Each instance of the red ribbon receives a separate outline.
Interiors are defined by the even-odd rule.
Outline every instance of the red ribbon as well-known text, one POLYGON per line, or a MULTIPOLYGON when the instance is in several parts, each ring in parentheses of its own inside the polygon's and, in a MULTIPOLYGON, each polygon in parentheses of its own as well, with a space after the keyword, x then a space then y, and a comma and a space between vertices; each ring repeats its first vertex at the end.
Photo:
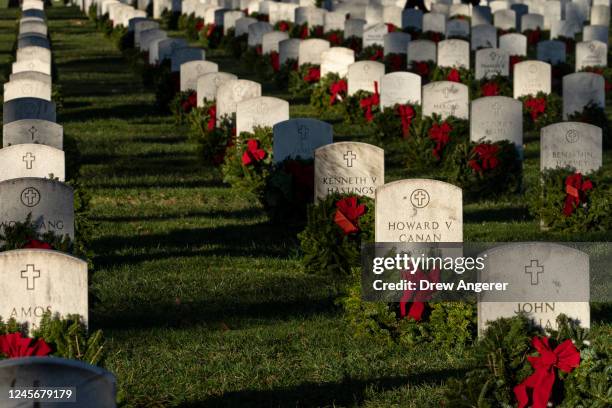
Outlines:
POLYGON ((588 179, 583 177, 581 173, 575 173, 575 174, 568 176, 565 181, 565 188, 566 194, 564 209, 563 211, 565 216, 570 216, 578 205, 584 201, 586 192, 593 189, 593 183, 588 179))
POLYGON ((418 74, 422 77, 426 78, 429 74, 429 66, 427 62, 419 61, 414 61, 413 66, 417 74, 418 74))
POLYGON ((499 89, 498 85, 494 82, 487 82, 482 86, 481 91, 483 96, 495 96, 499 95, 499 89))
POLYGON ((546 98, 530 98, 525 101, 525 106, 526 110, 530 113, 531 117, 534 122, 538 119, 538 117, 546 111, 546 98))
POLYGON ((335 104, 336 100, 341 100, 343 96, 348 92, 348 86, 346 80, 341 79, 331 84, 329 90, 331 95, 330 100, 330 106, 335 104))
POLYGON ((309 83, 318 82, 320 79, 320 68, 316 67, 311 67, 308 71, 306 75, 304 77, 304 81, 308 82, 309 83))
POLYGON ((525 408, 529 403, 528 389, 532 390, 531 398, 532 402, 531 408, 546 408, 552 392, 552 388, 555 381, 555 372, 554 367, 566 373, 570 372, 580 364, 580 354, 570 339, 566 340, 552 351, 549 345, 549 339, 546 337, 534 337, 532 340, 533 347, 540 353, 540 356, 531 356, 527 357, 535 372, 514 388, 514 393, 518 401, 518 408, 525 408))
POLYGON ((371 122, 374 118, 372 111, 372 107, 380 105, 380 97, 378 89, 378 81, 374 81, 374 87, 375 89, 374 94, 368 97, 361 99, 360 104, 361 108, 364 109, 364 116, 367 121, 371 122))
POLYGON ((214 130, 216 126, 216 105, 213 105, 209 107, 208 112, 209 118, 207 124, 207 129, 209 132, 214 130))
POLYGON ((461 79, 460 74, 458 70, 453 68, 449 73, 447 76, 447 80, 449 81, 456 82, 461 82, 461 79))
POLYGON ((307 24, 304 24, 300 33, 300 37, 301 39, 305 39, 308 38, 309 34, 309 29, 307 24))
POLYGON ((331 45, 339 45, 342 43, 342 39, 337 33, 333 32, 334 33, 330 33, 327 37, 328 42, 329 41, 331 45))
POLYGON ((22 337, 20 332, 10 334, 0 335, 0 354, 4 354, 7 358, 16 358, 32 356, 48 356, 52 351, 51 347, 42 339, 38 339, 32 344, 33 339, 26 337, 22 337))
POLYGON ((478 145, 473 149, 474 153, 477 157, 477 159, 468 161, 468 165, 475 171, 481 173, 486 170, 490 170, 495 168, 499 165, 500 161, 498 157, 499 146, 493 144, 487 143, 483 143, 478 145))
POLYGON ((278 52, 274 51, 273 50, 270 54, 270 62, 274 72, 279 72, 280 70, 280 57, 278 52))
POLYGON ((432 152, 434 157, 438 160, 442 159, 441 158, 442 151, 446 145, 450 142, 450 132, 452 131, 452 127, 446 121, 440 125, 438 124, 434 124, 428 133, 429 138, 436 142, 436 146, 434 148, 432 152))
MULTIPOLYGON (((405 289, 400 302, 400 317, 404 318, 407 316, 417 321, 420 321, 424 312, 426 303, 434 292, 434 290, 415 290, 405 289), (411 303, 407 312, 407 303, 411 303)), ((410 282, 414 282, 417 287, 419 287, 419 281, 423 280, 433 283, 439 282, 440 278, 440 269, 433 269, 428 275, 424 275, 423 271, 417 270, 415 274, 404 271, 401 273, 402 279, 410 282)))
POLYGON ((29 239, 27 243, 25 244, 23 248, 28 249, 47 249, 51 250, 53 249, 51 245, 45 242, 37 240, 32 238, 33 239, 29 239))
POLYGON ((402 122, 403 137, 407 139, 409 135, 411 122, 415 115, 414 109, 409 105, 398 105, 398 114, 402 122))
POLYGON ((357 197, 351 196, 338 201, 336 204, 337 210, 334 216, 334 222, 341 228, 345 235, 358 232, 359 231, 358 224, 358 220, 366 212, 366 207, 363 203, 358 205, 357 197))
POLYGON ((249 139, 247 142, 247 150, 243 153, 242 160, 243 165, 248 165, 256 163, 262 160, 266 157, 266 151, 260 148, 260 144, 258 140, 254 139, 249 139))
POLYGON ((370 60, 375 61, 381 60, 384 58, 384 54, 382 49, 378 48, 379 49, 376 49, 374 53, 370 58, 370 60))

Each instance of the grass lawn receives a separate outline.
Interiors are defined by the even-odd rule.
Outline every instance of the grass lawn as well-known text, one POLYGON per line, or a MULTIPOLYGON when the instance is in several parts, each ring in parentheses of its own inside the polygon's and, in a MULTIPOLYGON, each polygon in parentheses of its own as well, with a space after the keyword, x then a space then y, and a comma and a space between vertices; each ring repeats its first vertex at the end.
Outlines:
MULTIPOLYGON (((414 349, 390 348, 354 339, 339 307, 334 302, 341 287, 326 279, 304 274, 300 269, 296 230, 269 224, 264 212, 251 197, 240 195, 222 183, 219 170, 204 164, 196 155, 196 146, 187 142, 187 128, 175 126, 171 117, 155 113, 153 89, 144 89, 141 79, 112 44, 75 8, 48 8, 47 12, 64 106, 57 119, 68 135, 77 140, 83 163, 78 178, 92 194, 94 221, 98 223, 93 249, 97 254, 91 282, 90 326, 103 329, 108 341, 105 367, 116 374, 125 406, 284 406, 438 407, 446 378, 461 376, 474 363, 469 349, 444 352, 427 345, 414 349)), ((483 202, 465 205, 465 240, 485 242, 523 240, 609 240, 610 235, 602 233, 577 236, 543 234, 528 213, 522 197, 507 201, 483 202)), ((0 11, 0 64, 4 73, 15 34, 15 10, 0 11)), ((527 183, 537 180, 539 150, 536 137, 527 137, 525 168, 527 183)), ((237 73, 240 77, 256 79, 229 57, 218 51, 209 57, 220 64, 220 70, 237 73)), ((390 152, 387 181, 410 177, 390 152)), ((336 140, 354 139, 359 130, 336 123, 336 140)), ((314 116, 314 112, 305 104, 292 101, 292 116, 314 116)), ((290 98, 266 82, 263 94, 290 98)), ((609 182, 612 177, 609 152, 605 156, 609 182)), ((604 314, 594 311, 594 321, 601 321, 604 314)))

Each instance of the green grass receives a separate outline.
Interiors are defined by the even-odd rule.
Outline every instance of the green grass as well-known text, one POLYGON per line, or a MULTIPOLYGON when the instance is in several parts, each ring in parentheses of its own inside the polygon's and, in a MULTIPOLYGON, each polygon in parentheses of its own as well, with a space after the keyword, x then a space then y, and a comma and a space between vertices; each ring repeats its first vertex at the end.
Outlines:
MULTIPOLYGON (((390 348, 355 339, 334 301, 340 288, 325 278, 306 275, 300 271, 296 231, 269 224, 263 210, 249 197, 237 193, 222 183, 219 170, 203 164, 196 155, 196 147, 186 141, 186 128, 174 126, 172 118, 154 112, 154 97, 119 53, 76 8, 49 8, 50 30, 65 105, 58 118, 68 136, 76 139, 83 158, 79 178, 91 192, 94 218, 98 225, 93 247, 97 255, 91 285, 91 327, 103 329, 108 341, 106 367, 117 375, 120 393, 126 406, 302 406, 437 407, 447 378, 462 376, 473 362, 469 348, 446 353, 428 345, 414 349, 390 348)), ((465 240, 470 241, 503 241, 537 239, 592 240, 610 238, 603 234, 589 234, 579 237, 540 233, 537 221, 529 216, 522 198, 476 203, 465 205, 465 240)), ((0 14, 0 64, 5 68, 14 36, 16 12, 4 10, 0 14)), ((525 165, 527 180, 536 180, 538 165, 538 142, 530 137, 525 165)), ((221 69, 256 79, 223 53, 210 53, 221 69)), ((336 124, 336 140, 350 139, 358 129, 336 124)), ((409 177, 397 163, 387 168, 388 181, 409 177)), ((315 115, 308 106, 292 104, 292 114, 315 115)), ((265 83, 263 93, 290 99, 288 95, 265 83)))

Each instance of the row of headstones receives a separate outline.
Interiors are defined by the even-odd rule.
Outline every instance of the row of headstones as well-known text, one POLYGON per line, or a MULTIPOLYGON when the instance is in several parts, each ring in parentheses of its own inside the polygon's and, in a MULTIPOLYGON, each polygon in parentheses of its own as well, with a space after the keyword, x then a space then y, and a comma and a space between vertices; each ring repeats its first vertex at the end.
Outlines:
MULTIPOLYGON (((314 158, 315 178, 315 200, 319 201, 331 194, 356 194, 375 198, 375 242, 398 242, 411 243, 434 242, 463 242, 462 189, 444 182, 426 179, 408 179, 385 184, 384 149, 361 142, 333 142, 332 126, 316 119, 292 119, 277 123, 273 129, 274 160, 278 162, 292 157, 314 158)), ((480 280, 486 282, 511 282, 515 291, 519 288, 524 300, 532 297, 533 301, 486 302, 486 295, 478 306, 479 328, 485 327, 487 321, 502 317, 509 317, 518 312, 526 312, 541 326, 555 328, 555 317, 562 313, 579 320, 587 328, 590 322, 588 298, 589 280, 588 256, 578 251, 547 243, 502 246, 490 253, 488 261, 491 267, 482 273, 480 280), (543 299, 550 300, 550 293, 556 293, 558 299, 580 299, 580 302, 536 301, 543 299)), ((541 132, 541 170, 570 166, 586 173, 601 168, 601 129, 592 125, 574 122, 565 122, 544 127, 541 132)))
MULTIPOLYGON (((278 162, 290 157, 315 158, 315 197, 319 200, 332 193, 354 193, 376 198, 376 238, 378 242, 462 242, 462 193, 457 187, 435 180, 404 180, 384 185, 384 151, 378 147, 358 142, 333 143, 333 131, 331 125, 315 119, 288 119, 288 103, 275 98, 262 97, 260 84, 217 71, 217 67, 210 65, 212 71, 195 78, 198 91, 198 100, 216 100, 218 117, 236 115, 237 133, 252 130, 253 126, 273 126, 273 140, 274 160, 278 162), (407 216, 402 219, 396 208, 406 208, 407 216)), ((594 126, 580 123, 566 122, 549 126, 542 130, 541 168, 572 166, 586 173, 601 167, 601 130, 594 126)), ((517 280, 529 271, 525 268, 535 268, 535 282, 532 278, 528 286, 537 300, 542 291, 559 284, 559 276, 570 276, 559 272, 567 267, 567 250, 547 244, 533 244, 496 252, 501 265, 514 265, 513 268, 497 269, 495 273, 499 280, 517 280), (514 259, 530 259, 531 264, 518 266, 507 262, 508 256, 514 259), (540 277, 545 268, 558 272, 540 277), (550 257, 551 251, 558 255, 560 251, 565 257, 550 257)), ((590 321, 588 303, 544 302, 498 303, 479 303, 479 324, 500 316, 512 316, 517 310, 529 312, 542 326, 554 326, 555 316, 561 312, 578 319, 587 327, 590 321)), ((508 111, 513 111, 511 129, 519 128, 522 137, 522 119, 520 103, 509 98, 495 97, 472 101, 472 110, 487 110, 471 117, 490 118, 491 106, 509 105, 508 111)), ((420 90, 420 77, 409 73, 395 73, 401 83, 389 84, 399 89, 414 89, 414 81, 418 78, 420 90), (402 88, 401 80, 408 82, 402 88)), ((440 96, 454 95, 462 84, 448 83, 433 83, 431 88, 438 88, 440 96)), ((583 262, 580 266, 587 272, 581 275, 581 286, 588 286, 588 266, 583 262)), ((472 123, 473 132, 487 127, 486 123, 472 123)), ((373 78, 365 78, 364 84, 374 84, 373 78)), ((565 287, 573 287, 570 283, 564 281, 565 287)), ((386 79, 392 82, 394 73, 386 79)), ((181 84, 184 72, 181 66, 181 84)), ((467 112, 467 88, 465 103, 467 112)), ((378 73, 384 76, 384 69, 378 73)))
MULTIPOLYGON (((4 84, 3 125, 3 147, 0 151, 0 230, 26 220, 29 213, 41 234, 49 231, 74 238, 75 227, 73 190, 65 182, 65 157, 63 149, 63 127, 56 123, 55 104, 52 100, 52 58, 43 1, 26 0, 22 4, 16 55, 9 81, 4 84)), ((88 273, 87 262, 59 251, 42 249, 22 249, 0 252, 0 316, 6 320, 13 318, 20 324, 27 324, 30 330, 35 329, 44 313, 49 312, 60 315, 79 314, 87 323, 88 317, 88 273)), ((73 390, 71 401, 78 407, 115 407, 115 377, 107 371, 78 361, 45 357, 29 357, 0 361, 0 392, 6 396, 10 389, 26 387, 60 387, 73 390)), ((19 400, 3 401, 3 406, 16 407, 24 403, 19 400)))
MULTIPOLYGON (((317 8, 312 0, 280 3, 271 1, 226 0, 216 1, 203 1, 189 0, 177 1, 162 0, 153 2, 153 18, 159 18, 164 10, 189 14, 193 13, 208 23, 214 23, 227 29, 234 27, 237 20, 244 17, 242 10, 267 15, 271 24, 281 21, 325 27, 323 31, 346 30, 345 16, 350 14, 349 33, 363 31, 363 27, 376 25, 382 23, 404 28, 445 33, 446 19, 463 16, 470 17, 472 26, 495 23, 501 29, 535 29, 536 23, 541 29, 554 30, 555 26, 572 26, 589 21, 594 25, 607 25, 609 21, 609 3, 605 0, 595 0, 592 6, 590 0, 558 1, 527 1, 523 2, 493 1, 486 5, 475 6, 448 1, 426 2, 431 13, 424 14, 420 10, 404 9, 405 0, 398 0, 396 5, 382 6, 373 1, 361 3, 355 1, 342 3, 335 5, 330 4, 325 8, 317 8), (523 21, 525 15, 529 16, 523 21)), ((141 1, 137 6, 143 11, 149 5, 149 1, 141 1)))
MULTIPOLYGON (((501 55, 526 57, 528 52, 528 41, 525 35, 517 33, 510 33, 500 36, 498 43, 497 31, 485 28, 483 35, 473 37, 471 42, 459 39, 450 39, 437 42, 425 39, 411 40, 410 34, 401 32, 392 32, 384 34, 382 41, 384 55, 393 54, 401 54, 406 56, 408 67, 414 63, 431 61, 441 66, 470 67, 470 51, 493 50, 501 55)), ((345 47, 332 47, 328 40, 312 39, 305 40, 290 38, 286 32, 278 31, 268 31, 262 35, 261 39, 253 38, 249 45, 261 46, 262 54, 278 53, 280 65, 291 59, 297 60, 300 65, 306 63, 321 64, 322 76, 329 72, 337 72, 340 68, 333 69, 336 66, 345 67, 355 60, 355 51, 345 47)), ((585 67, 594 66, 607 67, 607 58, 608 46, 607 41, 592 40, 578 42, 575 46, 575 70, 578 71, 585 67)), ((537 43, 535 56, 538 60, 554 64, 565 63, 567 59, 567 47, 565 42, 557 40, 545 40, 537 43)))
MULTIPOLYGON (((430 180, 405 180, 384 185, 384 151, 378 147, 358 142, 333 143, 332 127, 327 123, 312 119, 291 119, 277 122, 273 128, 274 161, 279 162, 290 157, 315 158, 315 194, 317 201, 332 193, 355 193, 376 198, 376 241, 381 242, 462 242, 462 198, 460 189, 446 183, 430 180), (406 208, 406 218, 398 218, 397 208, 406 208)), ((549 126, 542 130, 541 169, 572 166, 585 173, 601 168, 601 129, 584 123, 566 122, 549 126)), ((552 290, 559 286, 559 276, 564 276, 564 288, 573 288, 571 274, 574 269, 563 272, 568 266, 566 255, 561 263, 549 256, 550 252, 568 254, 567 249, 547 244, 533 244, 520 247, 509 246, 496 253, 497 264, 513 266, 495 269, 494 274, 498 281, 518 280, 534 267, 535 279, 530 279, 527 287, 535 300, 541 298, 542 290, 552 290), (530 259, 530 265, 516 265, 516 259, 530 259), (558 272, 541 278, 544 268, 558 272), (525 256, 516 258, 518 251, 525 256), (507 261, 512 256, 513 264, 507 261)), ((267 104, 251 96, 262 93, 259 84, 229 78, 226 73, 209 73, 198 79, 198 87, 207 91, 206 98, 215 95, 218 112, 231 112, 236 105, 236 121, 251 124, 259 118, 275 118, 271 114, 281 107, 271 101, 267 104), (242 104, 253 106, 251 111, 239 109, 242 104), (241 120, 244 113, 250 117, 241 120), (250 99, 241 100, 245 96, 250 99)), ((520 102, 505 97, 490 97, 472 101, 472 110, 477 112, 478 123, 472 120, 471 135, 511 137, 506 131, 520 134, 522 146, 522 118, 520 102), (504 110, 512 113, 501 118, 496 117, 505 103, 508 107, 504 110)), ((529 312, 538 323, 544 326, 554 326, 555 316, 564 313, 579 320, 588 327, 590 319, 588 302, 535 302, 503 303, 479 303, 479 325, 497 317, 513 315, 517 310, 529 312)), ((394 73, 404 77, 409 84, 403 88, 398 82, 392 84, 398 89, 414 89, 414 77, 418 78, 420 87, 420 77, 407 73, 394 73)), ((581 288, 588 287, 588 263, 582 262, 581 288)), ((450 87, 465 85, 450 83, 434 85, 450 87)), ((364 83, 373 84, 372 78, 367 78, 364 83)), ((449 87, 442 94, 454 93, 449 87)), ((198 93, 198 100, 205 98, 203 94, 198 93)), ((467 112, 467 88, 465 104, 467 112)))
MULTIPOLYGON (((181 12, 188 15, 194 13, 196 17, 203 18, 205 23, 224 27, 224 33, 233 28, 237 36, 249 33, 248 26, 253 23, 259 23, 253 30, 255 36, 259 36, 277 22, 282 20, 298 24, 307 24, 311 27, 320 25, 325 32, 338 30, 344 32, 346 38, 355 37, 363 39, 363 46, 378 44, 382 46, 384 42, 383 38, 387 31, 387 24, 392 24, 398 28, 418 31, 439 33, 448 37, 462 37, 469 38, 472 34, 474 47, 486 45, 488 40, 493 47, 490 37, 497 29, 524 32, 530 30, 551 30, 551 39, 562 37, 573 38, 582 31, 584 41, 593 40, 607 41, 607 35, 610 18, 609 4, 595 4, 592 8, 588 2, 568 2, 550 1, 527 4, 509 4, 504 1, 493 1, 490 6, 473 6, 464 4, 455 4, 451 5, 435 3, 431 13, 424 14, 419 10, 393 7, 385 8, 385 12, 380 14, 374 13, 365 19, 357 18, 352 14, 347 20, 347 13, 342 11, 330 12, 324 9, 312 7, 299 7, 295 4, 270 3, 293 8, 287 12, 281 14, 277 13, 275 8, 263 8, 264 14, 269 11, 269 22, 259 22, 253 18, 245 16, 244 11, 224 7, 219 5, 200 3, 193 0, 183 0, 181 12), (461 17, 470 17, 470 23, 461 17), (588 21, 589 25, 583 26, 588 21)), ((260 10, 262 7, 248 8, 249 12, 260 10)))

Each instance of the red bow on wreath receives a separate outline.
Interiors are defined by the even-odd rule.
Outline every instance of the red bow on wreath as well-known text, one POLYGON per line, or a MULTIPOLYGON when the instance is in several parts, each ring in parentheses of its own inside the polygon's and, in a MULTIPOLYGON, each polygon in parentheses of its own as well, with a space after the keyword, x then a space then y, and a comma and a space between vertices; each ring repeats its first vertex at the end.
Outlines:
POLYGON ((45 242, 37 240, 38 239, 29 239, 27 243, 24 246, 25 249, 49 249, 49 250, 53 249, 51 245, 45 242))
POLYGON ((391 71, 398 71, 402 70, 402 66, 405 59, 405 55, 399 54, 391 54, 387 56, 389 57, 388 58, 391 71))
POLYGON ((456 82, 461 82, 461 79, 460 74, 458 70, 453 68, 449 73, 447 76, 447 80, 449 81, 456 82))
POLYGON ((380 97, 378 89, 378 81, 374 81, 374 94, 361 100, 360 103, 361 108, 364 109, 364 116, 367 121, 370 122, 374 119, 372 112, 372 107, 380 105, 380 97))
POLYGON ((526 110, 530 113, 532 120, 535 122, 541 114, 545 113, 546 109, 546 98, 530 98, 525 101, 525 106, 526 110))
POLYGON ((487 143, 483 143, 476 146, 473 150, 474 154, 478 158, 468 161, 468 165, 476 172, 481 173, 486 170, 490 170, 496 168, 499 164, 500 161, 497 155, 499 151, 499 146, 493 144, 487 143))
POLYGON ((548 337, 534 337, 532 340, 533 347, 540 353, 540 356, 531 356, 527 357, 535 372, 514 388, 514 393, 518 401, 518 408, 523 408, 527 406, 529 402, 528 390, 532 389, 532 408, 546 408, 552 392, 552 388, 555 381, 555 368, 567 373, 571 372, 575 368, 579 366, 580 362, 580 354, 570 339, 566 340, 553 350, 550 349, 548 337))
POLYGON ((288 23, 284 21, 281 21, 278 26, 279 31, 284 32, 288 31, 289 29, 290 28, 288 23))
POLYGON ((40 339, 35 342, 34 345, 31 346, 32 338, 22 337, 21 333, 11 333, 13 334, 0 335, 0 354, 3 354, 9 358, 14 358, 34 356, 47 356, 52 350, 44 340, 40 339))
POLYGON ((422 77, 427 77, 429 74, 429 66, 427 62, 419 61, 415 61, 414 63, 413 61, 413 66, 417 74, 421 76, 422 77))
POLYGON ((209 107, 208 112, 209 118, 207 124, 207 130, 212 132, 215 128, 216 124, 216 105, 213 105, 209 107))
POLYGON ((374 53, 369 59, 372 61, 376 61, 381 60, 384 58, 384 54, 382 49, 376 49, 374 53))
POLYGON ((584 201, 586 192, 593 189, 593 184, 589 179, 585 178, 579 173, 575 173, 575 174, 568 176, 565 181, 565 187, 566 195, 564 208, 563 212, 565 216, 570 216, 578 205, 584 201))
POLYGON ((398 105, 398 114, 402 122, 403 137, 406 138, 409 136, 411 122, 415 115, 414 109, 409 105, 398 105))
POLYGON ((181 104, 181 107, 184 113, 189 113, 193 108, 197 106, 197 97, 196 92, 191 92, 183 101, 181 104))
POLYGON ((428 132, 429 138, 436 142, 436 145, 433 150, 433 156, 438 160, 440 160, 442 151, 447 144, 449 143, 450 139, 450 132, 452 131, 452 127, 446 122, 445 122, 440 125, 435 123, 428 132))
POLYGON ((338 33, 333 32, 335 33, 330 33, 327 37, 327 39, 330 43, 332 45, 339 45, 342 43, 342 39, 338 34, 338 33))
POLYGON ((304 77, 304 81, 308 82, 309 83, 318 82, 320 79, 320 68, 316 67, 311 67, 308 71, 306 75, 304 77))
POLYGON ((300 33, 300 38, 302 39, 306 39, 309 35, 309 29, 307 24, 304 24, 300 33))
POLYGON ((249 139, 247 142, 247 150, 243 153, 242 160, 243 165, 247 165, 258 162, 262 160, 267 156, 265 150, 260 148, 260 144, 258 140, 254 139, 249 139))
POLYGON ((278 52, 274 51, 273 50, 270 54, 270 62, 274 72, 279 72, 280 70, 280 57, 278 52))
MULTIPOLYGON (((420 321, 424 312, 426 303, 431 297, 433 290, 415 290, 405 289, 400 302, 400 317, 410 317, 417 321, 420 321), (409 302, 411 304, 407 312, 406 307, 409 302)), ((418 287, 421 280, 433 283, 439 282, 440 276, 440 270, 434 269, 427 275, 418 269, 414 275, 404 270, 401 274, 403 280, 413 282, 418 287)))
POLYGON ((341 101, 343 97, 348 91, 348 86, 346 80, 341 79, 331 84, 329 91, 331 95, 330 100, 330 106, 334 104, 337 99, 341 101))
POLYGON ((485 96, 495 96, 499 95, 499 89, 498 85, 494 82, 487 82, 482 86, 481 91, 482 95, 485 96))
POLYGON ((336 203, 337 210, 334 217, 334 222, 341 228, 345 235, 358 232, 359 232, 358 223, 359 218, 366 212, 366 206, 363 204, 358 205, 357 197, 351 196, 353 197, 347 197, 341 200, 336 203))

